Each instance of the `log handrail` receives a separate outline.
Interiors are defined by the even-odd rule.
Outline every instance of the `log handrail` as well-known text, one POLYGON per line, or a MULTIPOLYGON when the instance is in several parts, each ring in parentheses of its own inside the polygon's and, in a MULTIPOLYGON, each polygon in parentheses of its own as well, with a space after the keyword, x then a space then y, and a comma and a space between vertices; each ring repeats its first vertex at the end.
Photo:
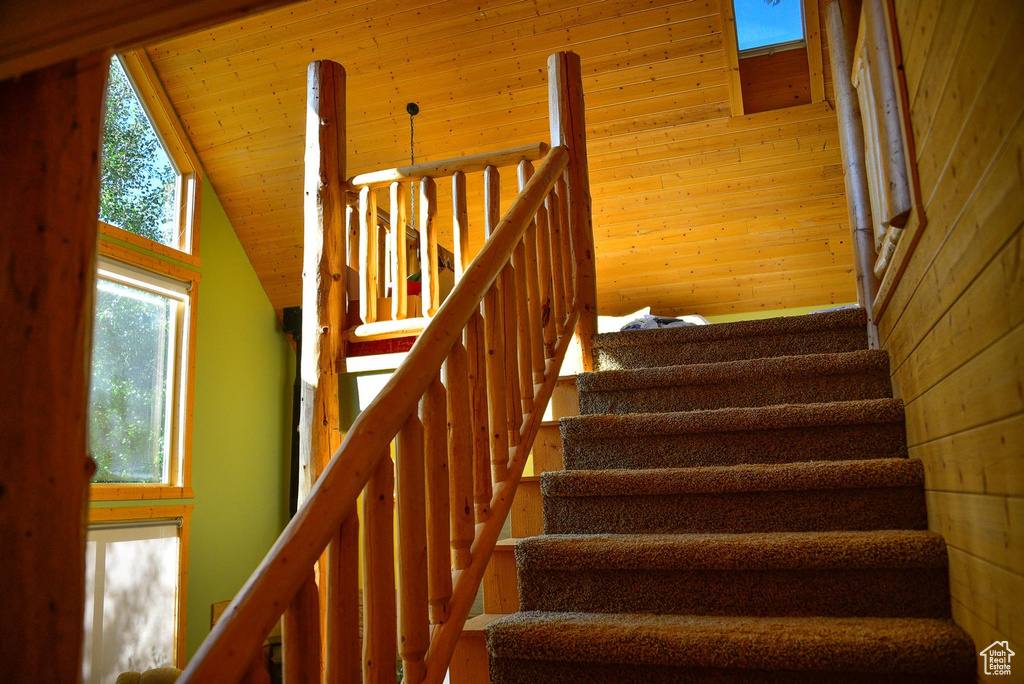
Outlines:
MULTIPOLYGON (((462 278, 415 343, 409 355, 374 401, 357 417, 345 439, 312 488, 308 498, 204 642, 182 676, 181 682, 236 682, 247 668, 249 655, 265 637, 308 578, 311 568, 334 536, 396 436, 405 425, 456 342, 503 269, 568 162, 569 155, 565 147, 552 148, 462 278)), ((512 457, 512 472, 496 486, 491 501, 491 516, 475 537, 472 547, 473 562, 461 575, 451 602, 451 619, 447 624, 454 624, 462 613, 468 613, 476 587, 469 593, 465 580, 481 577, 486 560, 483 549, 493 546, 511 503, 511 494, 525 464, 524 446, 533 440, 521 440, 512 457)), ((556 346, 555 359, 548 359, 549 376, 538 394, 549 399, 567 344, 565 336, 556 346)), ((454 648, 451 632, 443 627, 437 632, 446 636, 431 647, 431 653, 442 653, 454 648)), ((540 422, 537 410, 529 415, 520 433, 524 437, 535 435, 540 422)), ((570 331, 575 325, 576 311, 565 324, 570 331)))
MULTIPOLYGON (((396 658, 402 657, 405 683, 442 682, 505 520, 573 335, 592 327, 583 281, 593 277, 589 205, 583 147, 582 96, 579 57, 561 52, 549 60, 550 73, 569 88, 559 87, 558 112, 552 104, 552 129, 565 144, 549 148, 535 172, 525 159, 519 167, 520 192, 499 221, 497 169, 484 167, 488 180, 487 241, 470 264, 460 247, 461 278, 422 331, 408 355, 379 394, 357 418, 331 459, 323 461, 330 449, 305 455, 312 465, 324 463, 303 504, 197 652, 180 682, 239 682, 273 623, 284 614, 284 665, 292 683, 394 682, 396 658), (362 658, 358 657, 358 539, 362 524, 363 620, 362 658), (553 270, 550 255, 557 255, 560 268, 553 270), (362 494, 362 522, 356 509, 362 494)), ((308 221, 317 223, 324 240, 348 241, 342 211, 323 212, 339 190, 322 171, 329 147, 307 157, 308 221)), ((309 317, 315 322, 331 320, 330 327, 309 326, 321 333, 324 346, 313 378, 325 383, 308 389, 310 404, 329 407, 338 394, 329 381, 339 336, 336 297, 320 297, 309 317)), ((332 88, 345 79, 340 66, 322 62, 311 65, 311 92, 321 92, 315 74, 327 75, 332 88)), ((376 212, 371 194, 364 186, 359 214, 366 228, 376 212)), ((324 252, 332 264, 345 261, 325 247, 307 245, 315 257, 324 252)), ((361 260, 368 263, 372 233, 362 230, 361 260)), ((329 288, 330 280, 308 280, 309 288, 329 288)), ((424 234, 431 233, 429 212, 423 220, 424 234)), ((330 102, 337 119, 343 110, 330 102)))
POLYGON ((347 183, 348 188, 357 192, 364 186, 373 189, 386 186, 395 181, 417 181, 424 177, 450 176, 457 172, 468 173, 483 171, 488 166, 500 167, 517 165, 521 161, 537 161, 545 157, 549 149, 549 144, 542 142, 460 157, 399 167, 357 175, 350 178, 347 183))

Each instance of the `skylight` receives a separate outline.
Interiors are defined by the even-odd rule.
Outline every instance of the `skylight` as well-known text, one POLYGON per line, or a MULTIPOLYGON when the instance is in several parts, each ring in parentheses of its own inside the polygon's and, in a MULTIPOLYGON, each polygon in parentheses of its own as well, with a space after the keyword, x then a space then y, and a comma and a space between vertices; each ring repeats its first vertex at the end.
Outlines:
POLYGON ((803 40, 804 38, 801 0, 733 0, 735 13, 738 48, 740 52, 803 40))

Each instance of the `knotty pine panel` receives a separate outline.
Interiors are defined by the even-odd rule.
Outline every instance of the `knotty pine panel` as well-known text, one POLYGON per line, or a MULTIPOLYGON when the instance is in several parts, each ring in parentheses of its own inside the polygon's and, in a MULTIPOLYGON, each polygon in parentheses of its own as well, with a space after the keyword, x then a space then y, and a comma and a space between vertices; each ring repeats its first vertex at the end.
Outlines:
POLYGON ((1013 0, 973 3, 896 0, 895 7, 908 86, 911 120, 928 221, 879 322, 880 340, 891 355, 894 392, 905 401, 910 457, 921 458, 925 466, 930 528, 943 534, 950 549, 950 571, 954 618, 966 629, 980 649, 995 639, 1019 638, 1022 633, 1019 593, 1024 583, 1024 453, 1021 446, 1024 405, 1024 321, 1021 314, 1024 207, 1024 122, 1024 63, 1014 42, 1024 29, 1024 8, 1013 0))
MULTIPOLYGON (((548 139, 546 57, 557 50, 570 49, 581 55, 586 102, 601 311, 614 314, 635 307, 638 297, 648 297, 661 314, 752 310, 854 300, 848 233, 835 112, 828 102, 730 118, 718 0, 495 0, 483 4, 461 0, 373 0, 361 2, 313 0, 150 47, 148 53, 275 308, 297 304, 300 300, 303 141, 306 64, 312 59, 332 59, 345 65, 348 78, 348 174, 409 163, 409 121, 404 104, 415 100, 422 110, 415 120, 416 160, 440 159, 548 139), (649 271, 640 289, 621 290, 616 277, 629 261, 649 271), (701 274, 698 297, 675 280, 680 273, 701 274), (667 254, 680 259, 674 270, 660 265, 667 254), (729 272, 723 260, 736 258, 729 272)), ((482 246, 482 183, 469 177, 471 251, 482 246)), ((450 182, 438 178, 440 240, 451 247, 450 182)), ((506 208, 517 190, 512 168, 502 174, 502 206, 506 208)), ((827 97, 832 97, 827 50, 824 57, 827 97)))

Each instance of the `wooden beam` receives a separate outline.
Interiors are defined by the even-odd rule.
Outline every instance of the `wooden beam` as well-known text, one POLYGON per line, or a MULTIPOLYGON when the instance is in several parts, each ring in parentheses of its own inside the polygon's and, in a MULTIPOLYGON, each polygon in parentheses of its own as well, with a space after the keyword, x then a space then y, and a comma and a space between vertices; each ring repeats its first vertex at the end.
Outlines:
POLYGON ((0 169, 0 248, 4 272, 0 287, 0 405, 0 441, 5 447, 0 463, 0 569, 4 587, 4 606, 0 613, 0 657, 6 682, 78 682, 83 632, 85 521, 89 481, 95 467, 87 453, 86 431, 98 231, 99 173, 98 165, 102 112, 109 54, 99 53, 0 83, 0 149, 4 149, 4 163, 0 169))
POLYGON ((597 332, 597 292, 592 217, 592 203, 589 182, 584 98, 580 57, 571 51, 552 54, 548 61, 550 137, 552 146, 566 146, 569 152, 568 179, 569 212, 573 254, 577 276, 574 309, 579 311, 579 326, 575 335, 580 343, 584 371, 592 370, 591 340, 597 332))
POLYGON ((295 0, 89 0, 8 0, 0 4, 0 81, 38 69, 101 51, 122 51, 223 23, 265 10, 289 4, 295 0))

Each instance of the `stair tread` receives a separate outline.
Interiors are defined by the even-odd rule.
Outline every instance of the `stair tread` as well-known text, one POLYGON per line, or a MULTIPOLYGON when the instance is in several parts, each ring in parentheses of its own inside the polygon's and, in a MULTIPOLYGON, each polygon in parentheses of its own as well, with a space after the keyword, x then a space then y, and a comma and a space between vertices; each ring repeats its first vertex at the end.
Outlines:
POLYGON ((964 631, 949 620, 923 618, 720 617, 712 616, 588 613, 521 612, 493 621, 487 629, 489 651, 492 658, 643 664, 703 668, 922 673, 971 673, 975 665, 974 646, 964 631))
POLYGON ((615 391, 632 389, 637 390, 662 387, 711 384, 749 379, 752 374, 759 378, 811 375, 844 375, 869 372, 888 372, 888 353, 881 350, 860 350, 849 352, 813 354, 678 365, 631 369, 606 370, 582 373, 578 376, 577 385, 581 393, 615 391))
POLYGON ((904 417, 902 400, 886 398, 806 404, 788 404, 759 407, 728 408, 664 413, 586 415, 561 418, 560 425, 563 439, 584 440, 605 438, 608 434, 616 437, 723 431, 744 431, 802 427, 810 427, 901 422, 904 417))
POLYGON ((843 461, 813 461, 777 464, 747 464, 727 466, 606 470, 568 470, 547 472, 540 476, 542 494, 547 497, 582 497, 670 495, 690 493, 725 493, 829 489, 899 487, 921 487, 924 483, 923 465, 918 459, 887 458, 843 461))
POLYGON ((753 337, 784 334, 796 334, 835 329, 865 327, 866 315, 862 309, 845 309, 800 316, 789 316, 725 323, 644 330, 623 331, 596 335, 593 339, 594 348, 669 344, 673 342, 700 343, 732 338, 753 337))
POLYGON ((528 569, 575 570, 589 569, 657 570, 767 570, 936 568, 947 566, 947 556, 942 536, 926 530, 882 530, 873 531, 643 534, 548 535, 521 539, 516 546, 516 558, 521 573, 528 569))
POLYGON ((483 613, 467 619, 462 630, 464 634, 480 633, 484 631, 487 626, 499 619, 506 616, 508 614, 483 613))

